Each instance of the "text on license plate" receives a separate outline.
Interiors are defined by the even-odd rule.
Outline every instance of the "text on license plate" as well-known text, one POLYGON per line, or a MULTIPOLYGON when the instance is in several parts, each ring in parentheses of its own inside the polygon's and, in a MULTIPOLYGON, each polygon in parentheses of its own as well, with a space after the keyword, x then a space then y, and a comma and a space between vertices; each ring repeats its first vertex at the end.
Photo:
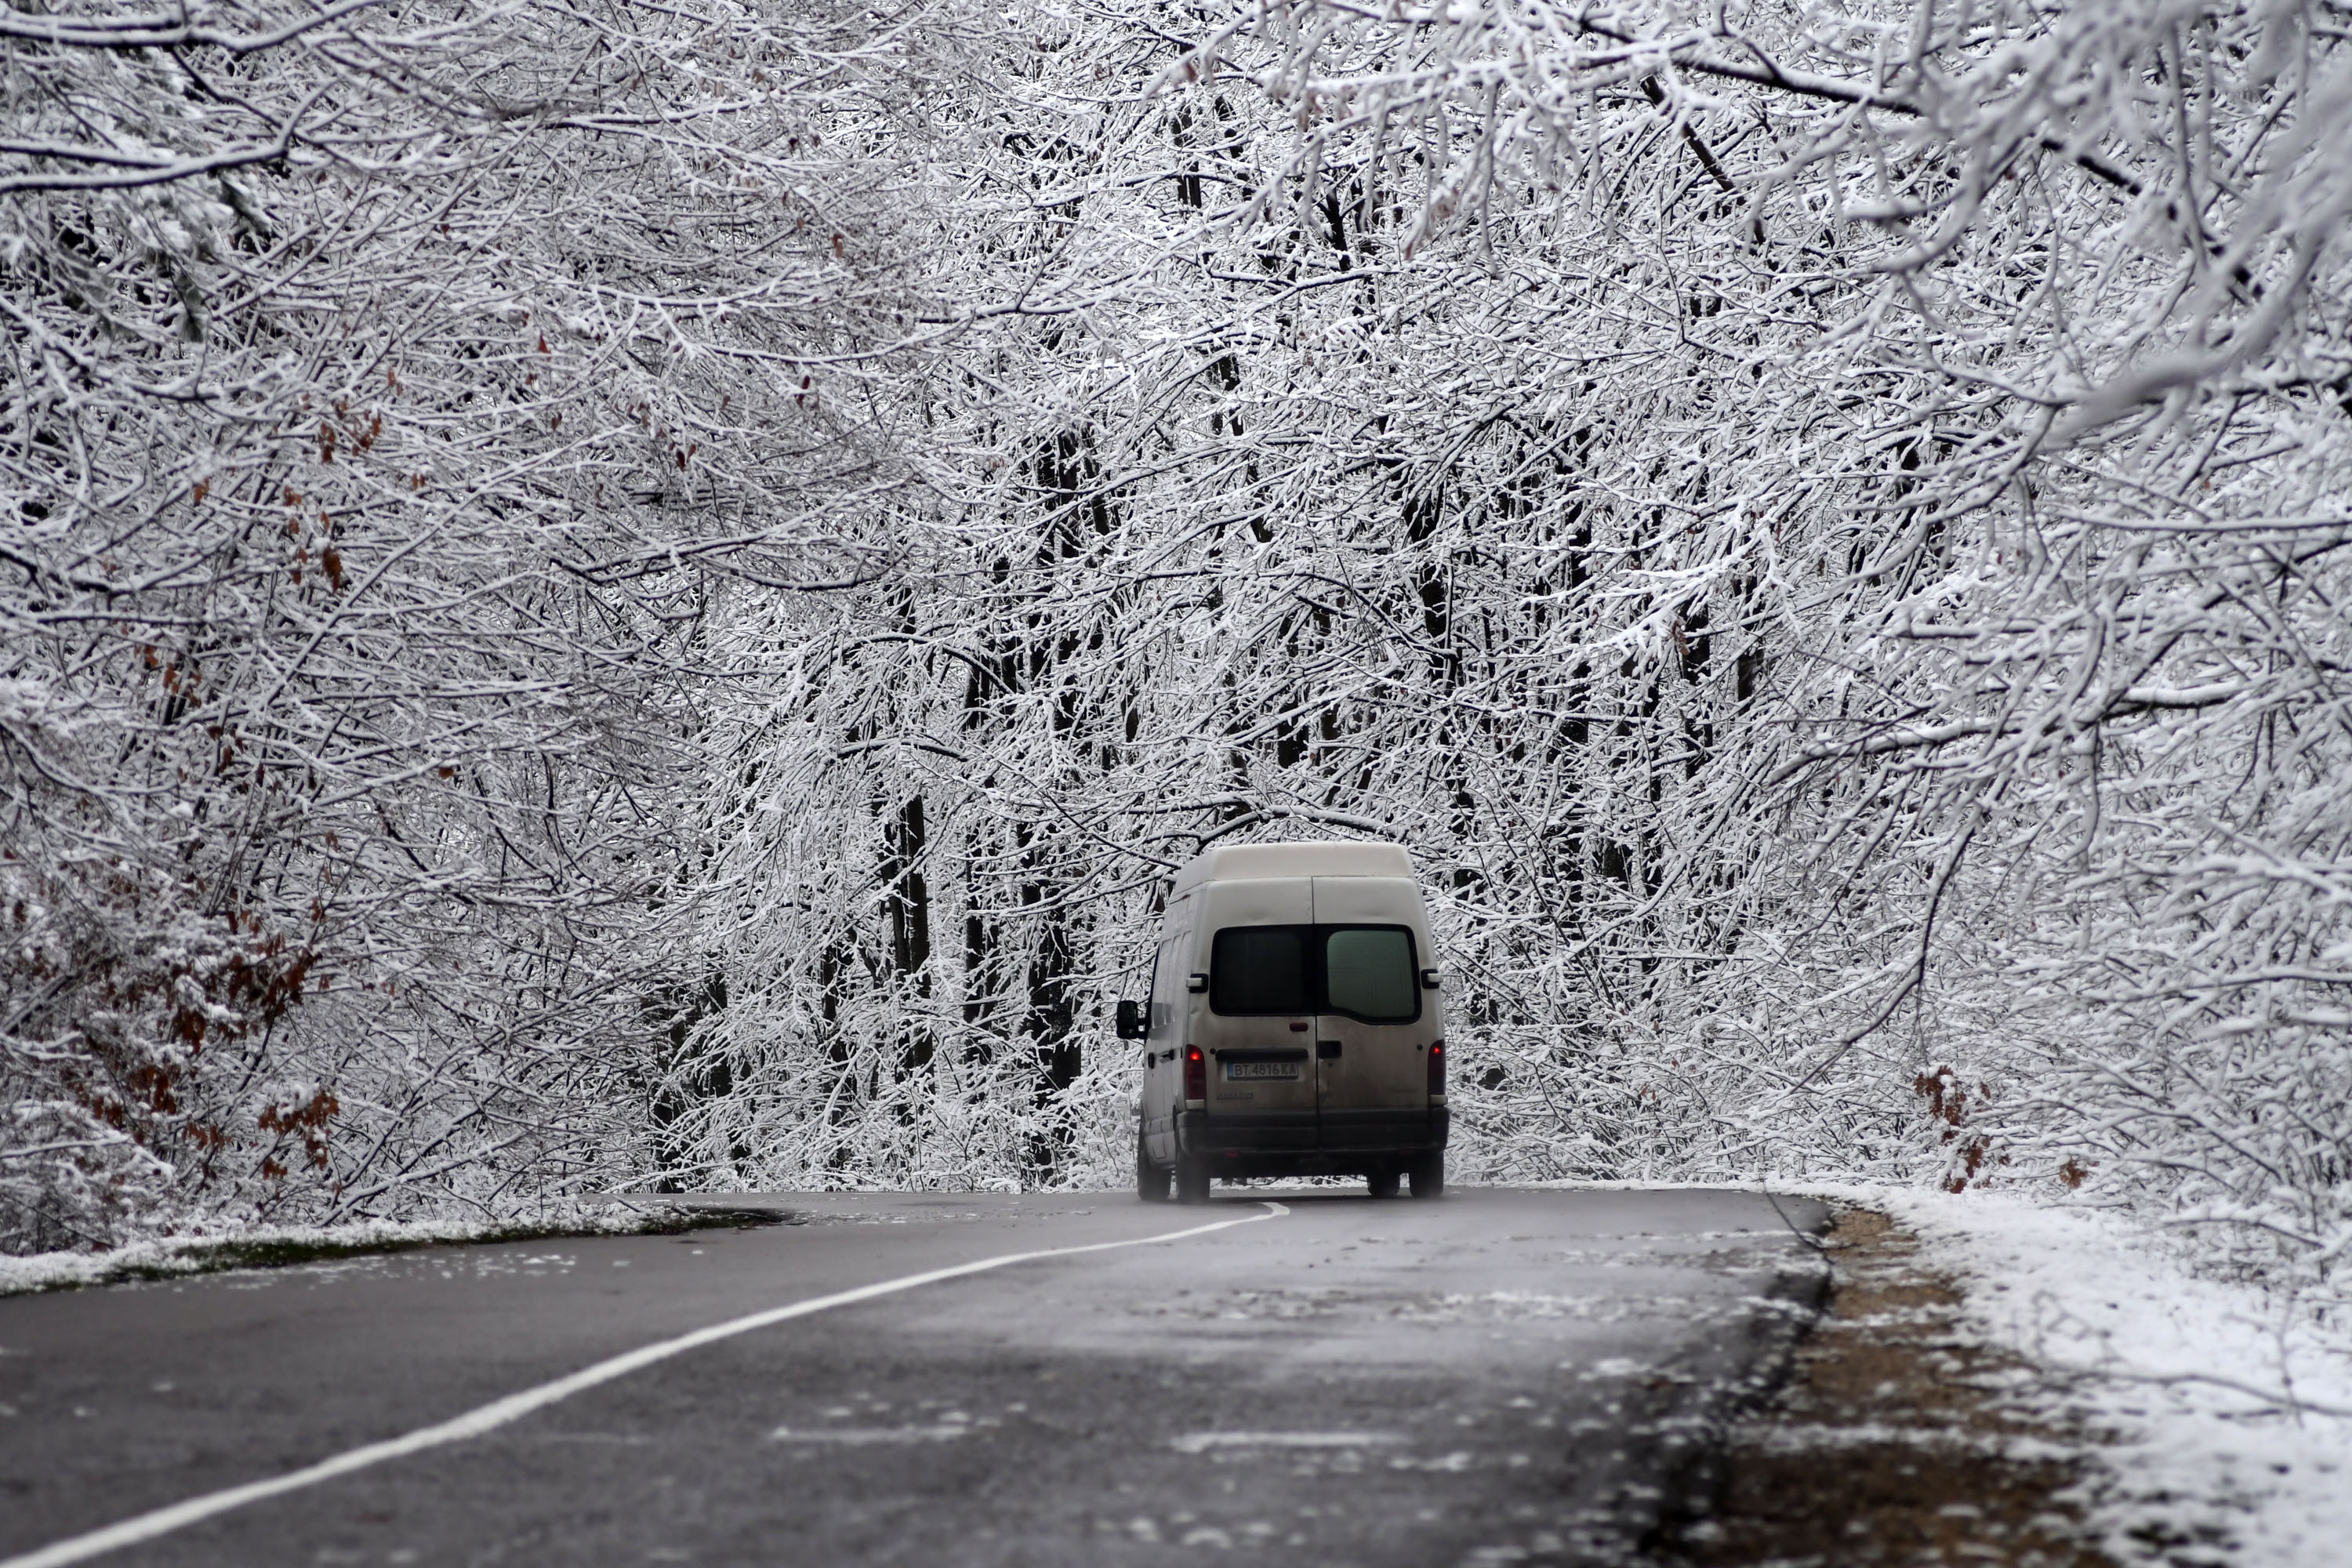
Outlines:
POLYGON ((1224 1077, 1228 1081, 1263 1079, 1298 1079, 1301 1076, 1301 1063, 1294 1060, 1278 1061, 1228 1061, 1223 1064, 1224 1077))

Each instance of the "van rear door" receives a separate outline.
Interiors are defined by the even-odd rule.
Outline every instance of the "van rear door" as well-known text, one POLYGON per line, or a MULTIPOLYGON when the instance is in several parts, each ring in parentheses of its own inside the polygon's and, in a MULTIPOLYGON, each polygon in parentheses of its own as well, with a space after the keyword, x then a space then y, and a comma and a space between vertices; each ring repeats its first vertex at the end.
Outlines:
POLYGON ((1319 942, 1325 1011, 1315 1019, 1318 1119, 1321 1148, 1335 1151, 1420 1146, 1428 1139, 1427 1047, 1436 1028, 1433 1007, 1425 1005, 1418 972, 1431 963, 1418 885, 1407 878, 1313 878, 1314 921, 1319 942))
POLYGON ((1207 1070, 1206 1133, 1208 1149, 1265 1152, 1311 1152, 1316 1144, 1317 1120, 1312 1057, 1310 889, 1307 878, 1212 882, 1204 885, 1196 966, 1213 976, 1209 994, 1187 998, 1194 1005, 1190 1042, 1204 1048, 1207 1070))

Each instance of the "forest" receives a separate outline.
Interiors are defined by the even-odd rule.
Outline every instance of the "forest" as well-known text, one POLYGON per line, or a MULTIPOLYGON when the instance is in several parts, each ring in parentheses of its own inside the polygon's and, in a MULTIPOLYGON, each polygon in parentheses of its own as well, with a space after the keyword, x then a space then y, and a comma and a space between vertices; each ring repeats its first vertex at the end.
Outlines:
POLYGON ((1139 992, 1169 875, 1204 845, 1289 837, 1395 838, 1422 868, 1447 968, 1457 1180, 1854 1180, 2021 1188, 2136 1210, 2200 1239, 2214 1267, 2344 1307, 2352 1219, 2352 8, 2336 0, 55 0, 0 11, 0 1250, 97 1247, 192 1225, 500 1213, 609 1187, 1099 1187, 1123 1179, 1136 1062, 1109 1010, 1139 992))

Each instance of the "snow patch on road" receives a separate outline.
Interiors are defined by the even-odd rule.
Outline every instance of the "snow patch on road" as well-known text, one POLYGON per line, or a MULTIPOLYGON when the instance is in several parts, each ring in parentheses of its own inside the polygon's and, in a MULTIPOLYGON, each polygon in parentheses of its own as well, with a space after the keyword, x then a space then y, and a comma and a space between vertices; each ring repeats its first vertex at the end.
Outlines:
POLYGON ((908 1444, 958 1439, 971 1434, 977 1427, 992 1427, 998 1423, 984 1421, 975 1425, 956 1423, 881 1428, 824 1428, 817 1429, 780 1427, 769 1434, 770 1441, 855 1447, 908 1444))
POLYGON ((1170 1446, 1184 1454, 1197 1455, 1219 1448, 1280 1449, 1314 1449, 1359 1448, 1402 1443, 1400 1435, 1360 1432, 1202 1432, 1181 1435, 1171 1440, 1170 1446))
MULTIPOLYGON (((212 1233, 149 1239, 99 1252, 63 1251, 23 1256, 0 1255, 0 1295, 192 1275, 241 1268, 279 1267, 295 1260, 310 1267, 346 1263, 358 1255, 434 1245, 500 1240, 546 1240, 556 1237, 640 1233, 655 1219, 644 1211, 612 1206, 565 1206, 494 1220, 353 1221, 329 1226, 238 1226, 212 1233)), ((518 1268, 549 1259, 516 1259, 518 1268)))

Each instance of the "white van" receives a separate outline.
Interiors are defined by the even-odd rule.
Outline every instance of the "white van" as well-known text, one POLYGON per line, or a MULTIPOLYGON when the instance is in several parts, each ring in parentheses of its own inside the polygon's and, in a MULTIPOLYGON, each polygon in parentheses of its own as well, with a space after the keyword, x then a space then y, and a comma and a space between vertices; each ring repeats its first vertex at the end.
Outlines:
POLYGON ((1212 1179, 1306 1174, 1363 1174, 1376 1197, 1393 1196, 1403 1178, 1417 1199, 1442 1194, 1448 1129, 1438 973, 1423 901, 1406 851, 1395 844, 1309 842, 1211 848, 1177 872, 1160 937, 1148 1004, 1118 1003, 1118 1035, 1145 1044, 1135 1163, 1139 1195, 1164 1202, 1172 1181, 1180 1202, 1204 1201, 1212 1179))

